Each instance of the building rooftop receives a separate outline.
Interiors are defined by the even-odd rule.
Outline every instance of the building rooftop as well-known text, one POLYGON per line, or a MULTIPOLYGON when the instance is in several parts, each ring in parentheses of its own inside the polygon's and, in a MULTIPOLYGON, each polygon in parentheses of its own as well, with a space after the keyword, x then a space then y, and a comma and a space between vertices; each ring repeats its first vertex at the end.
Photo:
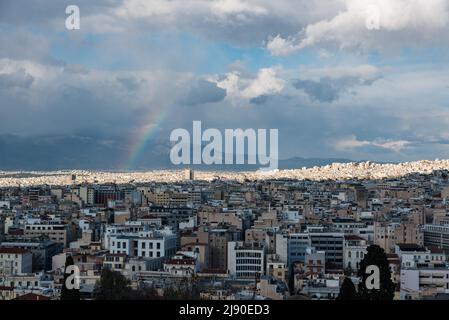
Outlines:
POLYGON ((401 251, 406 252, 425 252, 426 250, 426 248, 422 246, 416 244, 404 243, 402 244, 397 244, 397 245, 401 251))
POLYGON ((4 248, 0 248, 0 254, 21 254, 30 253, 30 251, 25 249, 19 248, 10 248, 2 247, 4 248))

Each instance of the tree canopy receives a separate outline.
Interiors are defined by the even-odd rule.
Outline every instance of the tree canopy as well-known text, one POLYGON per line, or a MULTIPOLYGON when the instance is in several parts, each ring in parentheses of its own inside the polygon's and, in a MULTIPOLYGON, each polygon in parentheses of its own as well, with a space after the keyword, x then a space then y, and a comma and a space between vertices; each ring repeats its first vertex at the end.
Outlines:
POLYGON ((361 279, 358 286, 358 295, 360 299, 367 300, 392 300, 394 297, 395 285, 391 278, 391 273, 388 261, 387 256, 383 249, 377 245, 372 245, 367 248, 367 253, 360 263, 360 269, 359 267, 358 275, 361 279), (366 271, 369 266, 377 266, 379 270, 379 289, 371 288, 366 284, 375 276, 366 271))

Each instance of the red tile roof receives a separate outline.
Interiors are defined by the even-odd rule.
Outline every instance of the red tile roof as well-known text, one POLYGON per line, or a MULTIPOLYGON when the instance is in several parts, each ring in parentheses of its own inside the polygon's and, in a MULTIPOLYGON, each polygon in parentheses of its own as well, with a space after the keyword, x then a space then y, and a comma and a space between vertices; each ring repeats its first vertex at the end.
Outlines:
POLYGON ((193 265, 195 264, 195 260, 191 259, 172 259, 165 262, 164 263, 164 264, 181 265, 193 265))
POLYGON ((32 293, 28 293, 28 294, 23 295, 16 298, 13 300, 29 300, 36 301, 40 300, 45 301, 50 300, 50 298, 46 296, 36 294, 32 293))
POLYGON ((437 253, 441 254, 444 253, 444 250, 441 248, 434 246, 429 246, 428 248, 431 252, 432 253, 437 253))
POLYGON ((1 248, 0 249, 0 254, 21 254, 30 253, 30 251, 25 249, 12 247, 11 248, 5 247, 1 248))
POLYGON ((13 291, 14 289, 14 287, 4 286, 0 286, 0 291, 13 291))
POLYGON ((182 245, 182 247, 191 246, 205 246, 209 244, 202 242, 195 243, 197 242, 188 242, 190 243, 186 243, 182 245))

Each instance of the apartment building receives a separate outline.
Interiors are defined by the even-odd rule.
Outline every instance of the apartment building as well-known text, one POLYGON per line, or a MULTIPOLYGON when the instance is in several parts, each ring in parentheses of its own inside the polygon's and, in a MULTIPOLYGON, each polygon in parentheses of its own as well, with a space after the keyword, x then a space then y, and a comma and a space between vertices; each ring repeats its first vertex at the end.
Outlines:
POLYGON ((117 254, 119 253, 134 257, 160 258, 169 257, 176 253, 178 240, 178 236, 168 228, 158 229, 146 231, 141 231, 135 234, 111 236, 110 241, 110 246, 109 251, 113 254, 117 254))
POLYGON ((426 246, 435 246, 447 250, 449 249, 449 224, 442 224, 438 225, 434 224, 427 224, 423 226, 424 244, 426 246))
POLYGON ((343 256, 343 265, 344 269, 358 270, 360 265, 361 260, 363 259, 367 251, 367 242, 365 239, 355 235, 345 235, 344 237, 345 243, 344 241, 343 256))
POLYGON ((322 232, 316 233, 309 233, 310 241, 310 246, 315 247, 319 251, 325 251, 326 257, 326 268, 331 269, 343 269, 343 258, 344 238, 344 234, 340 233, 322 232))
POLYGON ((241 241, 230 241, 227 245, 228 260, 227 267, 230 277, 238 279, 254 280, 264 274, 265 270, 265 248, 256 244, 248 245, 241 241))
POLYGON ((401 286, 400 287, 400 296, 401 300, 420 300, 429 297, 433 297, 439 294, 449 294, 449 270, 447 267, 443 268, 430 267, 424 267, 422 268, 412 268, 402 269, 400 275, 401 286))
POLYGON ((0 248, 0 274, 5 275, 13 275, 31 273, 32 271, 32 253, 27 250, 19 248, 0 248))
POLYGON ((424 243, 423 231, 422 233, 420 226, 414 223, 410 222, 403 222, 399 223, 395 222, 388 223, 382 222, 374 222, 374 236, 375 244, 379 245, 382 248, 388 253, 393 253, 396 244, 404 243, 415 244, 422 246, 424 243))
POLYGON ((32 237, 40 237, 42 236, 47 237, 51 240, 55 242, 60 243, 66 248, 70 239, 72 239, 70 230, 68 224, 56 223, 46 223, 42 222, 40 223, 26 224, 24 230, 24 235, 32 237))

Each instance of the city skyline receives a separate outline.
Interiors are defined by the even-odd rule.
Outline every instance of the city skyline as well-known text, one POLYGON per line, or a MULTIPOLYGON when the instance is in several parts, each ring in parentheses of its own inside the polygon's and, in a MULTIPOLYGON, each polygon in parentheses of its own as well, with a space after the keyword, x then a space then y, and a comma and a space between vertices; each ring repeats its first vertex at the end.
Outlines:
POLYGON ((422 1, 378 1, 374 8, 370 1, 332 0, 323 5, 321 1, 300 1, 230 0, 208 1, 117 0, 113 1, 76 1, 80 11, 80 30, 66 30, 65 25, 67 1, 27 1, 25 9, 20 1, 1 1, 0 6, 0 42, 8 44, 0 48, 0 148, 4 167, 32 168, 33 160, 28 151, 34 152, 38 163, 44 163, 51 169, 77 167, 77 163, 95 163, 95 168, 135 169, 156 167, 168 159, 170 132, 176 128, 190 128, 192 121, 200 120, 207 128, 279 128, 279 158, 337 158, 358 161, 398 162, 449 157, 448 105, 449 71, 448 45, 449 3, 444 0, 422 1), (370 26, 378 14, 379 24, 370 26))

